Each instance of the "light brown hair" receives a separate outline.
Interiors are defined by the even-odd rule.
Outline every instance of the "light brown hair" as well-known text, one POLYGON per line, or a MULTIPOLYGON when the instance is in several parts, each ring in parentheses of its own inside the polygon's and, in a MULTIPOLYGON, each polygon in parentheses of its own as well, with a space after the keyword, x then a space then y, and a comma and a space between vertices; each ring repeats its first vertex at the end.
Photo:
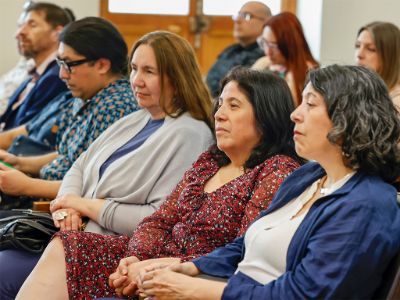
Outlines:
POLYGON ((385 82, 390 91, 394 86, 400 82, 400 29, 392 23, 386 22, 375 21, 360 28, 357 35, 358 37, 362 31, 367 30, 371 34, 375 44, 376 50, 381 62, 380 68, 377 72, 385 82))
POLYGON ((208 89, 203 81, 194 51, 190 44, 183 38, 173 33, 165 31, 154 31, 143 36, 135 43, 131 52, 131 60, 134 53, 140 45, 149 45, 153 50, 155 55, 161 83, 161 90, 160 105, 166 114, 172 117, 176 117, 185 112, 189 112, 193 118, 206 122, 209 127, 213 129, 213 124, 211 115, 212 107, 211 97, 208 89), (175 96, 171 103, 165 103, 164 94, 164 83, 167 76, 175 90, 175 96))

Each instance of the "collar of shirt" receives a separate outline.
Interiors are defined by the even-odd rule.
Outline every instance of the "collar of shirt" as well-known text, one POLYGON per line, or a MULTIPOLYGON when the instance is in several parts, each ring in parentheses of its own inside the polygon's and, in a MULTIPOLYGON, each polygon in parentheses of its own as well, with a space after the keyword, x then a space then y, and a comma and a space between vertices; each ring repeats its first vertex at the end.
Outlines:
POLYGON ((39 66, 36 66, 36 71, 39 76, 41 76, 44 72, 50 63, 55 60, 56 56, 57 56, 57 52, 54 52, 48 56, 39 66))

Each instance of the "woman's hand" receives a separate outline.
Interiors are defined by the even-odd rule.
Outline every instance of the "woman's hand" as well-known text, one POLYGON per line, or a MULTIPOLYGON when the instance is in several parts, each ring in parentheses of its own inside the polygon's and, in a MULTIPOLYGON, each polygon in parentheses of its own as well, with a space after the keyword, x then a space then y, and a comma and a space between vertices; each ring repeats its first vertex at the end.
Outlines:
MULTIPOLYGON (((167 264, 161 263, 154 263, 150 265, 147 265, 149 266, 143 268, 140 270, 136 279, 137 284, 140 292, 140 287, 143 286, 143 282, 152 278, 153 275, 154 277, 154 271, 156 270, 160 270, 164 269, 169 268, 172 266, 167 264)), ((179 263, 175 264, 178 265, 179 265, 179 263)))
POLYGON ((50 208, 51 212, 61 209, 71 208, 80 213, 81 217, 87 217, 93 221, 97 222, 102 208, 105 202, 103 199, 99 199, 83 198, 77 195, 71 194, 67 194, 58 197, 50 202, 50 208))
POLYGON ((81 207, 83 198, 71 194, 58 197, 50 202, 50 210, 52 214, 55 226, 63 230, 80 230, 82 225, 82 218, 81 207))
POLYGON ((52 211, 53 220, 56 227, 63 231, 66 230, 80 230, 80 229, 82 225, 82 218, 79 212, 71 208, 63 208, 58 210, 52 211))
POLYGON ((181 260, 178 258, 163 258, 151 259, 140 261, 136 257, 132 256, 121 260, 116 272, 110 275, 109 280, 109 285, 114 288, 118 296, 130 296, 134 295, 137 291, 137 281, 140 271, 146 267, 152 265, 161 265, 165 267, 178 263, 181 260))
POLYGON ((207 292, 207 286, 205 290, 203 285, 201 288, 202 279, 198 279, 179 273, 172 271, 170 267, 166 267, 161 264, 152 265, 141 270, 137 280, 140 296, 149 297, 154 297, 158 300, 169 299, 197 299, 197 297, 202 295, 198 293, 202 290, 207 292), (200 286, 201 290, 198 290, 200 286))
POLYGON ((71 208, 77 211, 80 211, 80 207, 82 203, 83 200, 84 199, 76 195, 70 194, 65 194, 67 195, 60 196, 50 202, 50 212, 54 212, 61 209, 67 208, 71 208))
POLYGON ((28 194, 30 186, 32 183, 32 178, 20 171, 6 166, 0 162, 0 190, 6 194, 15 196, 24 195, 28 194))
MULTIPOLYGON (((127 292, 132 290, 133 294, 136 289, 136 282, 129 280, 128 273, 131 266, 135 269, 135 265, 141 261, 138 258, 133 256, 121 259, 119 264, 117 268, 114 273, 109 276, 109 285, 116 290, 116 294, 121 297, 125 288, 127 292)), ((133 270, 132 269, 131 274, 133 270)))

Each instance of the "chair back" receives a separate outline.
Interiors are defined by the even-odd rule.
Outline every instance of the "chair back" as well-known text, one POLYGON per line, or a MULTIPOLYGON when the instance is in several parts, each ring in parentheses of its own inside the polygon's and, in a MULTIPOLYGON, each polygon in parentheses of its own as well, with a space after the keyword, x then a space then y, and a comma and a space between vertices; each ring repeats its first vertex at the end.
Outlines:
POLYGON ((391 300, 400 299, 400 252, 392 259, 383 275, 381 284, 378 288, 374 295, 373 299, 378 299, 391 300))

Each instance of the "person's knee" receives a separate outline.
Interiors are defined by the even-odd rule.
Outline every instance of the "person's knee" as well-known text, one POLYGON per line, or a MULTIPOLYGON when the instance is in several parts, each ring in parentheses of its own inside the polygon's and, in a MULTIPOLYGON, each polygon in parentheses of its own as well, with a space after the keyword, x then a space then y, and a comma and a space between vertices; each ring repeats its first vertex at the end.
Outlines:
POLYGON ((62 240, 59 237, 55 236, 50 242, 46 248, 42 256, 47 259, 56 259, 62 257, 60 256, 64 257, 64 253, 62 240))

